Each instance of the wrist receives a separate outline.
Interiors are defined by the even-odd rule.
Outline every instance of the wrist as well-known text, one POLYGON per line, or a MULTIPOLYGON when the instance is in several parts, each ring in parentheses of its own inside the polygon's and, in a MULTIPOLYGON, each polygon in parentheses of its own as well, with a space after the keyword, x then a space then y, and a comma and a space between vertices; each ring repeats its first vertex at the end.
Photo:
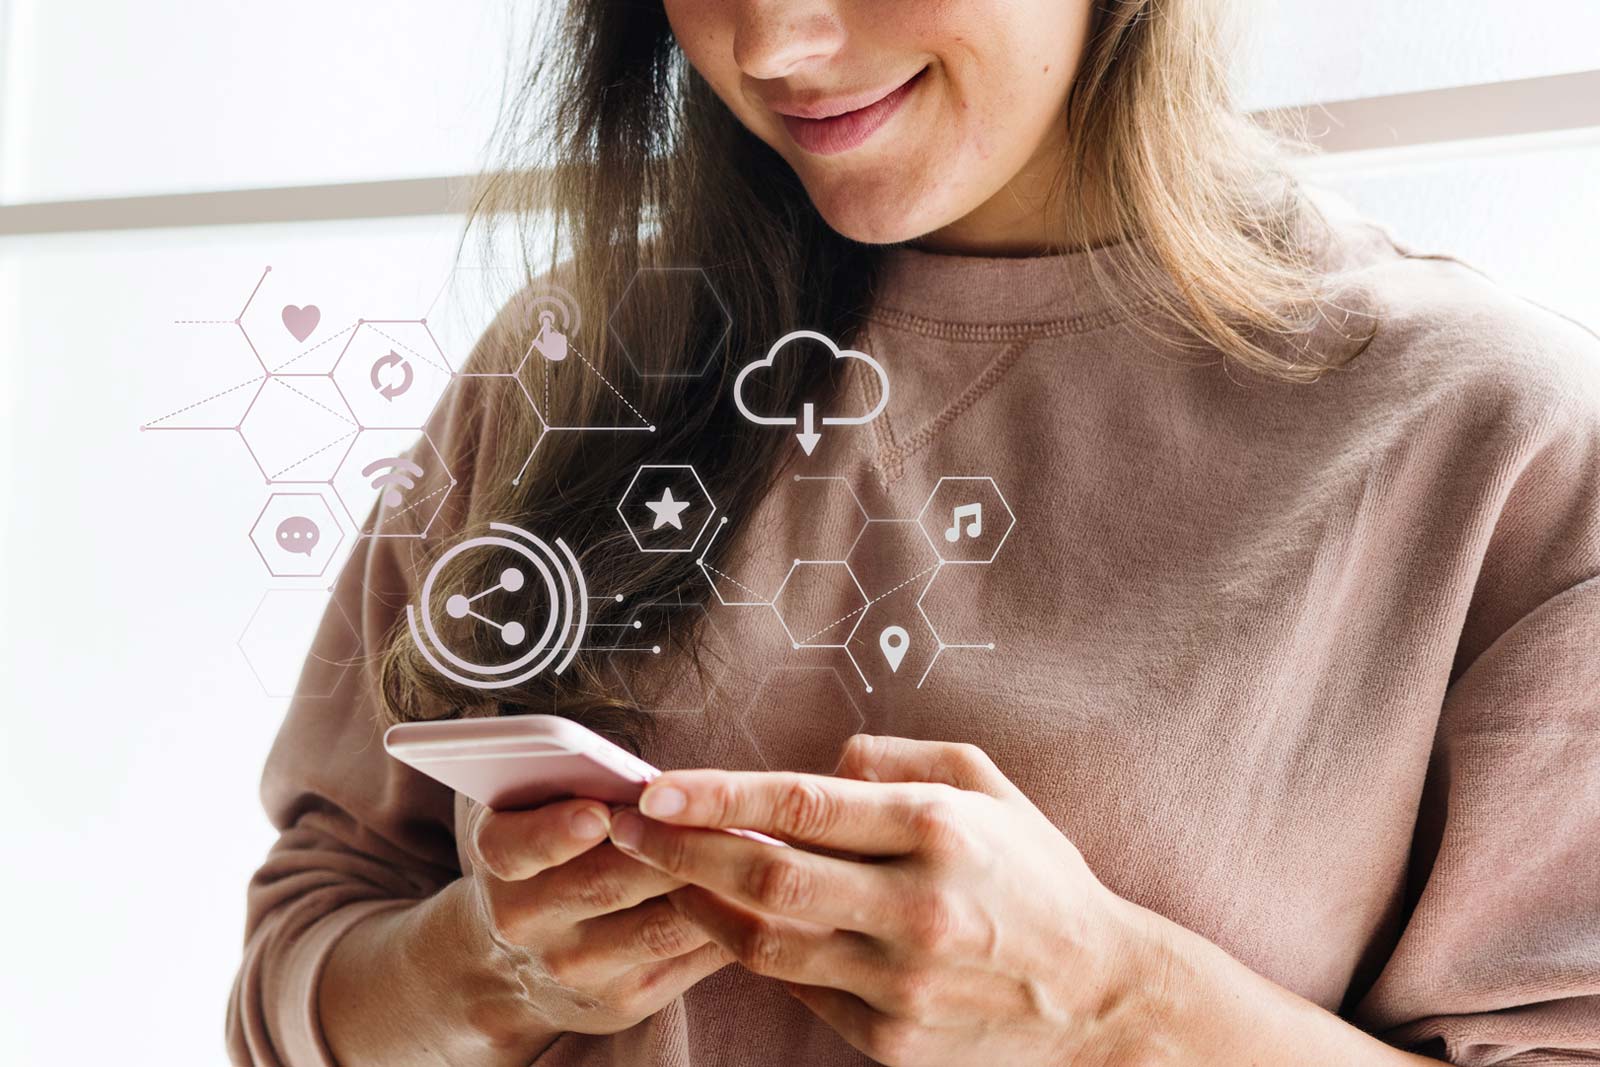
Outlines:
POLYGON ((1193 979, 1192 966, 1174 932, 1181 929, 1157 914, 1108 891, 1111 939, 1102 980, 1102 995, 1082 1058, 1072 1061, 1103 1067, 1164 1067, 1169 1064, 1201 1062, 1190 1057, 1190 1048, 1178 1038, 1184 1028, 1180 1017, 1193 979))
POLYGON ((469 879, 462 877, 412 911, 409 927, 398 940, 409 972, 425 976, 433 1011, 453 1020, 454 1041, 462 1053, 498 1053, 523 1064, 540 1054, 560 1033, 539 1011, 531 995, 529 960, 493 937, 481 904, 469 879))

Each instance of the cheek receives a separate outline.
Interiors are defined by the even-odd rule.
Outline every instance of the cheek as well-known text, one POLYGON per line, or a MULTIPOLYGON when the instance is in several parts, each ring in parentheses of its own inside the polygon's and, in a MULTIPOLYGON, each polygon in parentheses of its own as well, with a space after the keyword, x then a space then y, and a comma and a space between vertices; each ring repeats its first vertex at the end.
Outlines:
POLYGON ((678 46, 692 67, 721 95, 731 85, 737 85, 737 72, 734 68, 732 43, 734 23, 724 4, 707 2, 703 0, 665 0, 664 9, 668 22, 678 46))

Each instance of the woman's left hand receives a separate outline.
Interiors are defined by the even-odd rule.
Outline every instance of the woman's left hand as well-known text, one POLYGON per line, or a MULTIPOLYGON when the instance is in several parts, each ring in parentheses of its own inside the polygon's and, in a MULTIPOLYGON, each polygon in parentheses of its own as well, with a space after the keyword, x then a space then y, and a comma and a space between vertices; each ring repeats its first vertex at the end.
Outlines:
POLYGON ((885 1064, 1099 1064, 1120 1062, 1150 1032, 1149 1005, 1159 1002, 1160 971, 1144 912, 1103 887, 1076 848, 975 746, 858 734, 846 744, 839 776, 703 770, 664 773, 645 790, 640 807, 650 818, 620 811, 611 822, 616 845, 690 885, 671 894, 679 907, 752 971, 785 981, 792 994, 865 1054, 885 1064), (745 827, 835 854, 781 848, 708 828, 745 827))

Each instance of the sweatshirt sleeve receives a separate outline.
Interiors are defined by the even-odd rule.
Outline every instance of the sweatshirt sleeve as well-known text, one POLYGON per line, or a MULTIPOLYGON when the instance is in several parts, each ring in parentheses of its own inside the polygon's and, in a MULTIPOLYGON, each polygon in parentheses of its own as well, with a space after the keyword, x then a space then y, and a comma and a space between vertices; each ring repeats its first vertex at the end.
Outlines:
MULTIPOLYGON (((405 536, 361 537, 340 574, 284 721, 268 756, 261 785, 263 808, 280 835, 247 888, 246 946, 227 1009, 227 1044, 232 1063, 254 1067, 335 1067, 317 1019, 318 981, 337 940, 349 929, 377 911, 402 908, 433 894, 461 875, 455 838, 453 792, 387 756, 383 748, 378 658, 418 584, 427 549, 463 526, 480 470, 473 460, 495 410, 497 379, 457 377, 411 452, 427 472, 407 498, 423 501, 436 492, 444 498, 435 516, 384 514, 384 530, 404 534, 424 525, 428 539, 405 536)), ((470 358, 479 372, 491 358, 493 326, 470 358)), ((363 530, 382 514, 376 505, 363 530)))
POLYGON ((1353 1020, 1392 1044, 1468 1066, 1600 1063, 1600 402, 1582 396, 1542 424, 1540 439, 1516 465, 1478 576, 1454 679, 1446 691, 1424 788, 1413 849, 1410 906, 1393 952, 1353 1012, 1353 1020))

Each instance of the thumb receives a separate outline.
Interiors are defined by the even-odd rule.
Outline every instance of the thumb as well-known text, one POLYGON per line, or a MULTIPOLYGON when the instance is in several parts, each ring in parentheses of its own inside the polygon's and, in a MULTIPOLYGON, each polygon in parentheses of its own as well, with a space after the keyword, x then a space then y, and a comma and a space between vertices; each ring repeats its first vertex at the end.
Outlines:
POLYGON ((1005 799, 1023 798, 1023 794, 1005 776, 983 750, 972 744, 863 734, 856 734, 846 741, 838 772, 840 776, 861 780, 885 782, 936 782, 1005 799))

